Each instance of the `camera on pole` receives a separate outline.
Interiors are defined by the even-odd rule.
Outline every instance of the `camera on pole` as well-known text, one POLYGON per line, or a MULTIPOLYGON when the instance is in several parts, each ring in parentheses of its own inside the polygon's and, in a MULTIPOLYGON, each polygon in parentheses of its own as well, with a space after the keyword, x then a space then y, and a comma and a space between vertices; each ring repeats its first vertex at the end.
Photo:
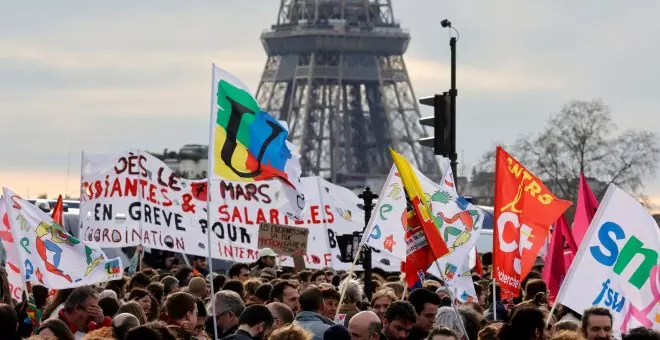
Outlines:
POLYGON ((419 122, 423 125, 433 127, 434 136, 422 138, 418 141, 422 146, 434 147, 434 154, 449 157, 455 152, 455 114, 451 109, 451 97, 449 91, 445 93, 427 97, 419 98, 419 104, 434 107, 434 115, 426 117, 420 118, 419 122))

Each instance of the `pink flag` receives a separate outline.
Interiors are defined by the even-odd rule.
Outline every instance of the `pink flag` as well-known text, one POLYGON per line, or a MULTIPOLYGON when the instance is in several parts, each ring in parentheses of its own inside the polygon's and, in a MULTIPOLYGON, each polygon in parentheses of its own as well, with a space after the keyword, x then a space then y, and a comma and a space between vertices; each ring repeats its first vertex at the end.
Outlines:
POLYGON ((580 184, 578 194, 576 211, 573 223, 572 234, 576 244, 579 247, 598 208, 599 204, 594 194, 590 188, 583 174, 580 174, 580 184))
POLYGON ((564 249, 563 251, 565 271, 567 272, 577 252, 578 248, 570 229, 567 223, 561 223, 562 230, 564 239, 564 249))
POLYGON ((563 214, 554 224, 554 228, 551 241, 542 275, 543 280, 546 282, 549 293, 548 301, 553 302, 558 293, 559 289, 568 269, 565 264, 564 245, 564 231, 568 229, 568 224, 563 214))

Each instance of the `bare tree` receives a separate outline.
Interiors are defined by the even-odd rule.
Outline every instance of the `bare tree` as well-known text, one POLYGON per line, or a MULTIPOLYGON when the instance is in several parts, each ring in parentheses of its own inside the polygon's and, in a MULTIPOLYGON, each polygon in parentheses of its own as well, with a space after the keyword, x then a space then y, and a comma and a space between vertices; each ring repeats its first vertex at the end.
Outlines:
POLYGON ((575 200, 577 193, 580 173, 584 173, 586 177, 594 179, 604 184, 600 190, 594 189, 596 196, 601 197, 609 184, 615 184, 634 193, 639 193, 644 181, 654 177, 656 168, 660 160, 660 148, 657 134, 646 131, 624 131, 619 133, 612 119, 609 108, 600 100, 573 101, 563 107, 559 113, 551 116, 544 131, 539 134, 522 137, 516 143, 513 150, 521 162, 544 181, 559 197, 575 200))

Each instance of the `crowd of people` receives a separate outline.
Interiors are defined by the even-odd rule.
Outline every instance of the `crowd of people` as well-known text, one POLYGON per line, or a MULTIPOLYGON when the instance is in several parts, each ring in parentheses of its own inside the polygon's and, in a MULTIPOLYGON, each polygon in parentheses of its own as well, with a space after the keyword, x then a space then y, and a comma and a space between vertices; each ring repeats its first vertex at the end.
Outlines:
MULTIPOLYGON (((41 313, 41 323, 35 326, 28 316, 29 305, 25 298, 21 301, 6 299, 0 306, 0 339, 55 339, 62 340, 85 339, 153 340, 206 339, 246 340, 450 340, 533 340, 613 339, 613 316, 607 308, 593 307, 579 313, 559 304, 551 316, 546 286, 537 267, 522 281, 522 296, 511 301, 501 301, 497 285, 493 291, 487 264, 483 275, 473 274, 478 298, 464 304, 452 299, 450 289, 437 279, 427 279, 420 288, 408 291, 398 273, 388 273, 375 268, 372 274, 373 293, 369 300, 363 289, 363 277, 333 270, 276 270, 275 252, 266 248, 255 264, 234 264, 225 275, 209 273, 205 258, 195 258, 190 267, 177 265, 170 260, 163 268, 153 268, 143 263, 140 271, 133 273, 130 269, 124 278, 99 285, 60 290, 51 295, 44 286, 34 285, 32 291, 35 306, 41 313)), ((623 340, 660 340, 660 332, 637 327, 622 335, 623 340)))

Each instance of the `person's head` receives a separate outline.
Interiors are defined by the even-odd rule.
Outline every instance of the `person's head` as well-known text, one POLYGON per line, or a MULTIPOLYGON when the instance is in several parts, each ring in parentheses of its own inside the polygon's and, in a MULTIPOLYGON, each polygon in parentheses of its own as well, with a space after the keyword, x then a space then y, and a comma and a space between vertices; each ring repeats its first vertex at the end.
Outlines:
POLYGON ((193 259, 193 264, 194 268, 200 269, 204 269, 204 271, 207 267, 207 258, 205 257, 199 256, 193 259))
POLYGON ((118 301, 115 299, 111 297, 104 297, 99 300, 98 304, 101 308, 103 312, 104 316, 106 316, 113 317, 117 312, 120 306, 118 301))
POLYGON ((525 287, 523 298, 524 301, 534 299, 537 293, 542 293, 547 295, 548 292, 546 282, 542 279, 530 279, 527 283, 525 287))
POLYGON ((351 340, 378 340, 380 336, 380 332, 382 331, 382 325, 381 321, 376 313, 369 311, 363 311, 354 315, 349 321, 348 326, 348 330, 351 336, 351 340))
POLYGON ((478 339, 481 340, 498 340, 498 336, 500 329, 503 325, 500 323, 493 323, 491 324, 486 326, 481 329, 478 334, 478 339))
POLYGON ((523 307, 513 312, 513 313, 509 322, 502 327, 499 334, 499 339, 504 340, 533 339, 545 339, 545 320, 543 312, 537 308, 533 307, 523 307))
POLYGON ((239 329, 243 330, 251 334, 252 338, 258 338, 262 339, 272 326, 273 324, 273 316, 267 307, 263 305, 253 305, 246 308, 241 314, 239 318, 239 329))
POLYGON ((439 287, 435 292, 437 296, 441 298, 448 297, 450 298, 451 297, 451 293, 448 287, 439 287))
MULTIPOLYGON (((553 335, 550 339, 551 340, 583 340, 585 339, 579 331, 563 330, 553 335)), ((625 340, 625 336, 624 339, 625 340)))
POLYGON ((37 309, 43 310, 43 308, 45 305, 47 301, 47 299, 49 295, 49 289, 42 285, 38 284, 33 284, 32 287, 32 294, 34 298, 37 309))
POLYGON ((464 335, 462 331, 462 318, 453 307, 444 306, 439 308, 435 317, 434 327, 438 328, 445 327, 457 333, 461 337, 464 335))
POLYGON ((259 255, 259 260, 263 266, 272 268, 275 267, 276 263, 276 258, 278 255, 270 248, 264 248, 260 250, 259 255))
POLYGON ((218 292, 214 295, 213 304, 214 302, 217 318, 217 324, 225 331, 237 326, 239 322, 239 317, 245 309, 245 305, 241 297, 236 292, 223 290, 218 292))
POLYGON ((311 283, 312 285, 311 278, 311 272, 306 270, 307 271, 302 271, 298 273, 298 280, 303 288, 303 289, 308 287, 311 283))
MULTIPOLYGON (((161 321, 153 321, 146 325, 156 331, 160 336, 161 336, 162 340, 177 340, 177 339, 174 333, 169 329, 167 324, 161 321)), ((144 340, 146 339, 141 339, 144 340)))
POLYGON ((249 267, 247 264, 241 263, 236 263, 230 268, 228 272, 228 276, 230 280, 237 280, 241 282, 245 282, 249 279, 250 271, 249 267))
POLYGON ((324 303, 323 294, 319 288, 313 287, 309 287, 299 295, 299 299, 300 307, 301 311, 312 312, 320 314, 323 314, 324 308, 324 303))
POLYGON ((591 307, 584 311, 582 318, 582 324, 581 326, 583 335, 589 340, 600 340, 611 339, 612 335, 612 331, 613 317, 609 309, 602 307, 591 307))
POLYGON ((122 313, 116 315, 112 320, 112 328, 115 335, 117 339, 124 339, 126 333, 131 329, 139 326, 140 322, 137 317, 129 313, 122 313))
POLYGON ((164 294, 165 288, 164 290, 164 286, 165 285, 160 282, 152 282, 147 286, 147 290, 157 301, 162 302, 163 300, 164 294))
POLYGON ((434 292, 439 288, 443 286, 438 282, 439 281, 427 279, 429 280, 425 280, 422 285, 422 288, 426 289, 432 292, 434 292))
POLYGON ((256 290, 262 285, 262 280, 260 279, 251 279, 244 282, 243 282, 245 294, 245 298, 247 299, 255 295, 256 294, 256 290))
POLYGON ((381 321, 381 323, 384 318, 385 313, 390 304, 398 300, 393 290, 389 288, 385 288, 380 290, 373 294, 371 302, 372 309, 378 316, 381 321))
POLYGON ((291 324, 286 326, 279 328, 275 330, 268 336, 268 340, 312 340, 314 336, 310 332, 296 324, 291 324))
POLYGON ((148 286, 151 281, 151 278, 146 274, 142 272, 136 272, 130 279, 128 283, 128 290, 129 292, 136 288, 140 288, 144 289, 148 286))
POLYGON ((326 288, 327 289, 321 289, 323 295, 324 307, 324 315, 331 320, 335 319, 338 308, 340 298, 340 294, 334 289, 330 289, 326 288))
POLYGON ((403 340, 407 338, 411 330, 417 321, 417 315, 413 305, 406 301, 394 301, 388 308, 385 313, 385 316, 383 322, 383 333, 387 338, 389 340, 403 340))
MULTIPOLYGON (((127 284, 130 279, 129 277, 125 276, 123 276, 123 277, 117 280, 108 281, 106 284, 105 289, 112 290, 116 292, 117 296, 118 299, 122 299, 125 297, 127 284)), ((58 293, 62 291, 58 290, 58 293)))
POLYGON ((426 332, 430 332, 433 328, 433 324, 441 301, 440 297, 434 293, 434 292, 424 288, 420 288, 413 291, 409 296, 408 300, 414 307, 417 314, 417 320, 415 327, 426 332))
POLYGON ((15 338, 19 335, 17 334, 18 328, 18 317, 16 312, 13 307, 7 304, 0 303, 0 334, 9 338, 15 338))
POLYGON ((318 270, 311 274, 311 283, 316 285, 320 285, 321 283, 325 283, 327 282, 325 272, 320 270, 318 270))
POLYGON ((268 283, 263 283, 265 284, 260 285, 255 292, 254 297, 255 297, 265 302, 269 300, 270 296, 270 292, 271 292, 273 287, 272 285, 268 283))
POLYGON ((566 319, 555 323, 553 326, 553 332, 569 331, 580 332, 580 324, 576 321, 572 319, 566 319))
POLYGON ((51 318, 43 322, 39 328, 35 333, 44 339, 72 340, 74 340, 74 336, 72 332, 69 328, 64 322, 60 320, 55 318, 51 318))
POLYGON ((660 332, 656 330, 650 329, 643 327, 637 327, 629 330, 627 334, 623 335, 622 340, 660 340, 660 332))
POLYGON ((382 287, 385 288, 389 288, 393 290, 396 296, 396 300, 398 301, 402 299, 405 291, 406 291, 404 284, 398 281, 394 282, 388 282, 382 287))
POLYGON ((191 294, 183 292, 179 292, 173 294, 168 297, 165 303, 165 310, 170 320, 174 323, 181 326, 185 324, 192 326, 193 329, 197 323, 197 317, 198 313, 197 309, 196 298, 191 294))
POLYGON ((193 272, 192 268, 188 267, 180 267, 176 272, 174 276, 179 282, 179 287, 186 287, 189 283, 193 276, 193 272))
POLYGON ((441 327, 437 328, 434 328, 429 334, 427 338, 427 340, 459 340, 459 337, 457 333, 450 329, 446 327, 441 327))
POLYGON ((227 280, 227 277, 223 275, 215 275, 213 278, 213 290, 214 290, 213 294, 214 294, 221 290, 227 280))
POLYGON ((274 331, 289 324, 293 323, 294 319, 294 315, 292 310, 286 305, 280 302, 270 302, 267 306, 273 317, 273 325, 270 331, 274 331))
POLYGON ((130 293, 128 297, 128 301, 135 301, 141 305, 146 315, 150 315, 152 300, 150 294, 144 289, 138 288, 134 288, 130 293))
POLYGON ((129 301, 129 302, 122 304, 119 309, 117 313, 128 313, 134 315, 138 320, 141 326, 142 325, 146 324, 148 320, 143 308, 138 302, 134 301, 129 301))
POLYGON ((299 294, 297 288, 288 281, 281 281, 274 285, 272 291, 271 289, 269 300, 272 302, 281 302, 285 304, 296 314, 300 311, 299 294))
POLYGON ((166 297, 171 294, 179 291, 179 280, 174 277, 175 276, 168 276, 170 275, 163 277, 160 282, 163 284, 164 288, 164 294, 163 292, 164 297, 166 297))
POLYGON ((75 325, 76 328, 80 330, 85 330, 88 324, 92 319, 89 310, 95 308, 100 308, 98 305, 99 297, 95 290, 91 287, 87 286, 83 286, 74 289, 67 299, 62 310, 68 323, 75 325))
POLYGON ((163 340, 162 335, 156 330, 148 325, 143 325, 130 329, 126 334, 124 340, 163 340))
POLYGON ((343 302, 350 304, 351 303, 357 303, 362 301, 363 292, 361 283, 354 279, 348 277, 342 281, 339 286, 339 291, 345 291, 344 300, 343 302))
POLYGON ((457 309, 459 313, 464 326, 464 330, 468 333, 464 336, 470 339, 474 339, 478 338, 478 333, 482 326, 484 320, 483 315, 477 312, 473 309, 467 306, 463 306, 457 309))
POLYGON ((209 292, 207 286, 206 280, 200 277, 195 277, 190 280, 188 287, 188 292, 197 298, 202 299, 202 300, 207 297, 209 292))
POLYGON ((350 340, 351 336, 346 327, 342 324, 335 324, 324 331, 322 338, 324 340, 350 340))
POLYGON ((223 290, 227 290, 236 292, 243 300, 245 297, 245 290, 242 282, 238 280, 229 280, 227 281, 226 281, 222 289, 223 290))

